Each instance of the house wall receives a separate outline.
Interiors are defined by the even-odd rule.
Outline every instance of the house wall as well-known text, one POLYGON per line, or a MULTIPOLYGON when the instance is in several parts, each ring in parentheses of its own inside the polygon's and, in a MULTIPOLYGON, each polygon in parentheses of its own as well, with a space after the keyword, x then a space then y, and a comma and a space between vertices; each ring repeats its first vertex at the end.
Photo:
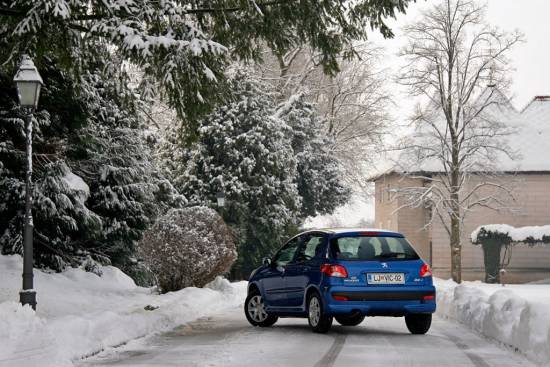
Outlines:
MULTIPOLYGON (((477 208, 466 216, 462 238, 462 256, 463 276, 464 280, 480 280, 484 278, 483 257, 481 247, 471 244, 470 239, 471 232, 480 225, 502 223, 514 226, 541 225, 550 224, 550 174, 522 174, 514 176, 509 175, 502 178, 504 184, 508 187, 514 187, 515 202, 509 204, 515 211, 505 210, 497 211, 481 207, 477 208)), ((442 224, 438 219, 434 219, 428 231, 418 231, 426 222, 428 213, 423 209, 402 209, 391 216, 387 213, 395 211, 399 206, 397 200, 393 202, 379 202, 377 197, 375 209, 376 225, 382 224, 391 217, 393 229, 405 234, 418 249, 424 259, 431 262, 435 275, 444 278, 450 278, 450 257, 449 238, 442 224), (430 250, 430 240, 432 257, 429 256, 430 250)), ((514 283, 550 278, 550 246, 543 245, 532 247, 521 245, 514 247, 511 262, 504 281, 514 283)), ((379 179, 374 183, 381 188, 394 187, 398 185, 409 185, 413 183, 401 179, 396 175, 390 175, 379 179)), ((416 181, 417 186, 421 183, 416 181)))
POLYGON ((405 203, 391 191, 398 186, 417 186, 422 185, 422 179, 402 178, 397 175, 388 175, 383 177, 379 180, 375 181, 375 225, 380 228, 397 231, 404 234, 413 245, 421 257, 430 264, 432 260, 430 247, 429 230, 423 226, 427 223, 426 210, 422 208, 412 208, 404 207, 398 210, 405 203))
POLYGON ((391 188, 395 186, 398 181, 398 175, 386 175, 375 181, 375 225, 377 228, 391 230, 397 230, 397 213, 396 213, 398 206, 391 192, 391 188))
MULTIPOLYGON (((507 224, 517 227, 521 226, 550 224, 550 174, 523 174, 515 176, 508 176, 503 180, 507 187, 514 187, 515 202, 509 203, 514 211, 506 210, 497 211, 486 208, 478 208, 466 216, 462 238, 462 256, 463 276, 464 280, 479 280, 484 278, 483 257, 481 247, 471 244, 470 235, 473 230, 482 224, 507 224)), ((524 245, 518 245, 513 248, 511 261, 504 281, 515 283, 550 278, 550 246, 541 245, 532 247, 524 245)), ((450 276, 450 260, 449 237, 440 221, 434 220, 431 231, 434 259, 434 270, 438 276, 446 278, 450 276)))

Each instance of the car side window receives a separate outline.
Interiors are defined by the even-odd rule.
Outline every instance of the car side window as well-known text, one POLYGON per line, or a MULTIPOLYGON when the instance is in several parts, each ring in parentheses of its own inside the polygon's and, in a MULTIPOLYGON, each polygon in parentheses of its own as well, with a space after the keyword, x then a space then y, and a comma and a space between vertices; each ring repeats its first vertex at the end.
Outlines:
POLYGON ((300 248, 297 255, 296 260, 298 262, 307 261, 319 256, 323 246, 323 235, 309 235, 305 237, 304 242, 300 248))
POLYGON ((277 267, 283 267, 293 260, 295 254, 301 242, 299 236, 286 243, 279 251, 275 256, 273 260, 273 264, 277 267))

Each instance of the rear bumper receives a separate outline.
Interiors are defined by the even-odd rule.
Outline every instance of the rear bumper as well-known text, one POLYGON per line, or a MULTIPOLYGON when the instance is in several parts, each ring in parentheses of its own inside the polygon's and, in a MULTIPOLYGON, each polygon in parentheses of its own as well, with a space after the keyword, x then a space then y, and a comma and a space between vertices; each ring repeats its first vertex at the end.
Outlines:
POLYGON ((407 314, 418 313, 432 313, 436 311, 435 292, 435 287, 431 286, 425 286, 421 287, 410 287, 400 289, 385 287, 353 287, 352 291, 349 287, 330 287, 325 292, 325 310, 330 314, 339 314, 360 313, 367 316, 403 316, 407 314), (341 299, 344 298, 347 300, 335 300, 334 295, 341 299))

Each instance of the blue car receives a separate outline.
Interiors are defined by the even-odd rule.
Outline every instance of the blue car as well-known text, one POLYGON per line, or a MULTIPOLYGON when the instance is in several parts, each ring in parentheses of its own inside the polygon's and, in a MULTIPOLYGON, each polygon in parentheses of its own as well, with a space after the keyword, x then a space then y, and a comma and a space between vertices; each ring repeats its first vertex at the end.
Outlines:
POLYGON ((323 229, 304 232, 293 237, 271 258, 265 258, 262 266, 252 272, 249 280, 248 293, 244 306, 246 318, 254 326, 266 327, 272 325, 281 317, 307 317, 313 332, 326 333, 330 328, 334 319, 343 326, 354 326, 360 324, 366 316, 404 316, 409 331, 414 334, 424 334, 430 329, 432 314, 436 310, 435 291, 430 267, 422 260, 402 234, 390 231, 370 229, 323 229))

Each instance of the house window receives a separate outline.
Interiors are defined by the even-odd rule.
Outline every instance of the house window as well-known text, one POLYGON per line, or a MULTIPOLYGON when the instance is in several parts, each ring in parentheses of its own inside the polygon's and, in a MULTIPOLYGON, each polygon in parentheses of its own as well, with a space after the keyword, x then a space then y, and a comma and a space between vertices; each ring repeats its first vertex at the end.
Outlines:
POLYGON ((387 190, 386 188, 387 197, 387 201, 390 202, 391 200, 391 188, 390 184, 387 184, 387 190))

